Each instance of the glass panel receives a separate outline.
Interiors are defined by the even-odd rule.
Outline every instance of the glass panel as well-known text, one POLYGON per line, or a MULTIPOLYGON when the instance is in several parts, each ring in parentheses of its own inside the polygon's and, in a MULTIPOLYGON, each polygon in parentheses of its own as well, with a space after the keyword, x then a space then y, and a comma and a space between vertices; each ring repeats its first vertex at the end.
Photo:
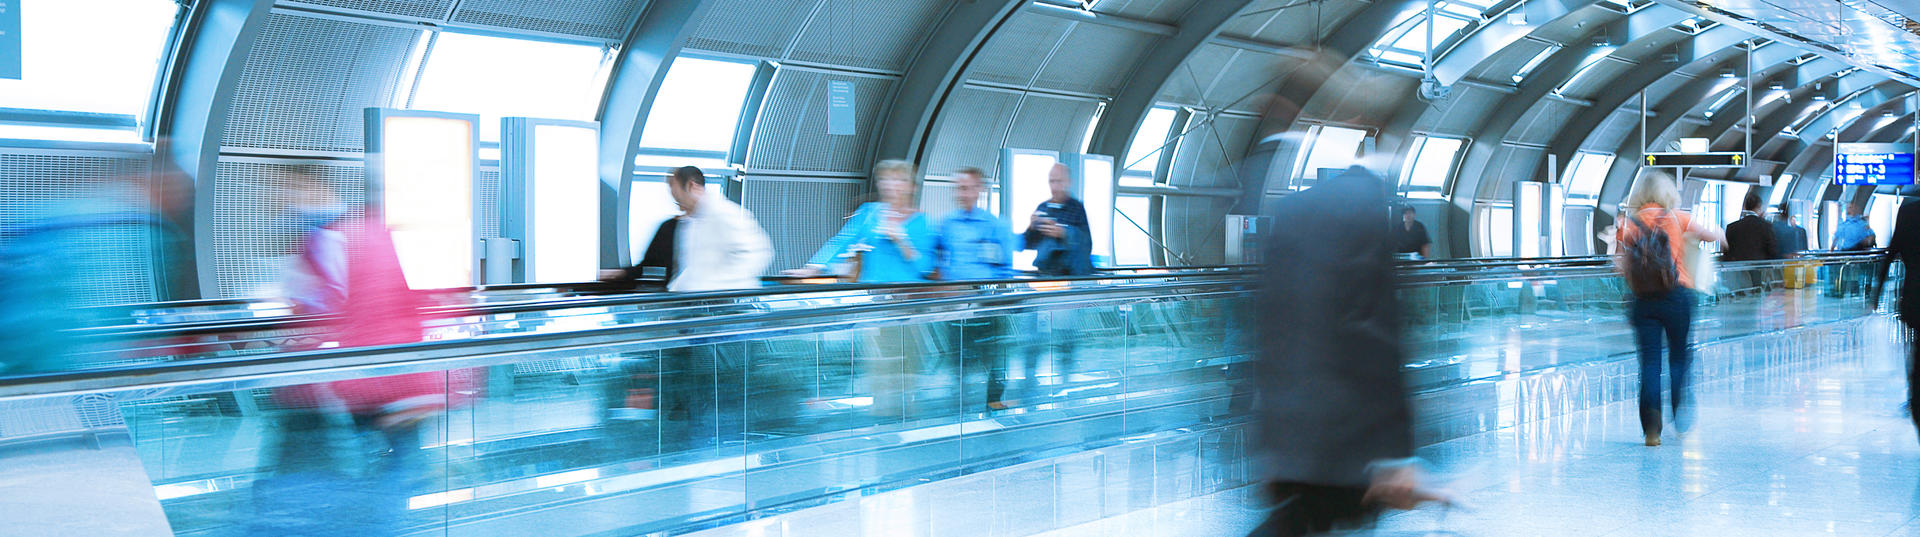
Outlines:
POLYGON ((1792 191, 1796 177, 1792 174, 1783 174, 1776 180, 1769 197, 1768 205, 1772 208, 1777 208, 1787 197, 1792 191))
POLYGON ((1526 258, 1542 257, 1547 255, 1540 240, 1543 236, 1541 229, 1544 205, 1542 197, 1543 183, 1528 181, 1516 182, 1513 210, 1517 217, 1517 227, 1512 232, 1519 240, 1518 256, 1526 258))
POLYGON ((1514 217, 1512 207, 1503 207, 1495 206, 1488 208, 1489 242, 1487 246, 1492 257, 1513 257, 1514 217))
POLYGON ((1140 174, 1155 176, 1161 159, 1162 146, 1166 145, 1176 116, 1176 110, 1157 107, 1148 112, 1123 159, 1126 164, 1125 169, 1129 175, 1140 174))
POLYGON ((1112 160, 1102 157, 1082 155, 1082 195, 1093 238, 1092 256, 1097 266, 1108 266, 1113 253, 1112 249, 1114 210, 1115 180, 1112 160))
POLYGON ((1353 165, 1356 160, 1359 149, 1366 136, 1366 131, 1332 126, 1316 126, 1308 155, 1302 159, 1296 169, 1295 177, 1305 179, 1317 179, 1317 171, 1324 168, 1345 169, 1353 165))
POLYGON ((598 275, 600 214, 594 201, 599 199, 602 184, 598 176, 598 130, 593 128, 556 125, 536 125, 533 138, 534 224, 526 265, 528 281, 560 283, 593 281, 598 275))
MULTIPOLYGON (((1006 182, 1010 193, 1010 217, 1014 234, 1024 233, 1028 228, 1036 209, 1044 202, 1052 197, 1048 179, 1053 166, 1059 162, 1053 154, 1026 152, 1015 152, 1009 165, 1010 172, 1006 182)), ((1013 266, 1019 270, 1031 270, 1036 253, 1031 250, 1023 250, 1015 255, 1013 266)))
POLYGON ((643 148, 692 150, 728 153, 732 150, 743 109, 757 69, 754 63, 681 57, 674 61, 647 116, 641 142, 643 148))
POLYGON ((1872 199, 1868 216, 1870 226, 1875 234, 1878 247, 1886 247, 1890 238, 1900 203, 1900 197, 1896 195, 1876 194, 1872 199))
POLYGON ((409 105, 411 109, 480 114, 482 141, 499 141, 501 117, 512 116, 593 121, 603 89, 597 82, 606 55, 600 47, 442 32, 435 40, 409 105))
POLYGON ((138 142, 137 122, 144 121, 173 25, 181 5, 172 0, 53 0, 8 3, 10 8, 21 10, 21 80, 0 80, 0 108, 8 108, 117 116, 114 120, 125 126, 108 128, 54 128, 26 125, 0 125, 0 138, 138 142))
POLYGON ((1119 196, 1116 203, 1115 236, 1115 261, 1118 266, 1144 266, 1152 264, 1152 246, 1148 231, 1151 199, 1147 196, 1119 196))
POLYGON ((1606 177, 1615 159, 1614 155, 1588 152, 1576 152, 1569 167, 1566 178, 1568 198, 1586 200, 1590 206, 1600 193, 1606 177))
POLYGON ((1729 183, 1724 185, 1725 191, 1722 198, 1721 211, 1722 225, 1730 224, 1740 218, 1746 194, 1750 189, 1750 185, 1743 183, 1729 183))
POLYGON ((681 212, 671 197, 668 185, 664 182, 664 178, 637 178, 631 183, 629 202, 629 230, 630 254, 629 265, 638 263, 651 242, 660 225, 667 220, 679 216, 681 212))
POLYGON ((471 121, 464 119, 387 116, 381 135, 385 217, 409 285, 417 290, 473 286, 476 240, 473 223, 474 147, 471 121))
POLYGON ((1444 138, 1431 138, 1423 137, 1424 142, 1417 146, 1418 153, 1408 172, 1408 183, 1413 187, 1427 189, 1444 190, 1450 178, 1456 156, 1463 143, 1462 139, 1444 138))

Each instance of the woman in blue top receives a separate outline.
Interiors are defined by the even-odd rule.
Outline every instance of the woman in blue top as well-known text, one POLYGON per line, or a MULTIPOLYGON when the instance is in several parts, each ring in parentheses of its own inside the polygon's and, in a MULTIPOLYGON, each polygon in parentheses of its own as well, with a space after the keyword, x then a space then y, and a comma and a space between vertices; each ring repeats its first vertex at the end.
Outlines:
POLYGON ((901 282, 926 281, 935 268, 936 260, 934 256, 937 240, 924 214, 919 212, 914 202, 914 167, 905 161, 887 160, 876 165, 874 175, 883 201, 863 204, 841 230, 822 247, 798 273, 805 275, 821 274, 828 265, 849 251, 863 252, 858 280, 862 282, 901 282))

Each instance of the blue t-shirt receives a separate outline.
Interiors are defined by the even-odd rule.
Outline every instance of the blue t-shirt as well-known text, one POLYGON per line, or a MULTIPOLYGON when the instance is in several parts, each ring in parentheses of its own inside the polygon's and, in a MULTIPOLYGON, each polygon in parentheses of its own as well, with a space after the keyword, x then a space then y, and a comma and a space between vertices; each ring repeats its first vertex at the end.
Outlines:
POLYGON ((1831 250, 1864 250, 1874 248, 1874 244, 1868 241, 1874 233, 1864 216, 1850 216, 1837 226, 1831 250))

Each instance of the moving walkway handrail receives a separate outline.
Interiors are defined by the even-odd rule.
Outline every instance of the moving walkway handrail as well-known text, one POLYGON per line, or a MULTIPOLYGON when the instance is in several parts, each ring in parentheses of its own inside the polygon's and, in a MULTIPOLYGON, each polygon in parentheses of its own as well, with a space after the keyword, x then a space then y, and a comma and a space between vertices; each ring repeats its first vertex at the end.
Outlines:
MULTIPOLYGON (((217 384, 227 384, 222 390, 238 389, 231 384, 303 374, 302 383, 361 378, 364 369, 382 369, 381 375, 498 365, 530 355, 553 354, 577 355, 594 348, 662 346, 691 340, 713 342, 744 338, 806 333, 831 325, 891 324, 928 316, 962 314, 969 316, 1024 307, 1057 309, 1088 303, 1121 300, 1152 301, 1245 293, 1250 279, 1159 282, 1118 287, 1104 286, 981 295, 974 294, 778 311, 763 311, 560 332, 506 334, 495 337, 422 342, 398 345, 292 351, 258 355, 129 365, 118 367, 34 374, 0 378, 0 400, 71 395, 136 388, 217 384)), ((846 287, 871 290, 956 288, 951 283, 890 286, 855 284, 846 287)))

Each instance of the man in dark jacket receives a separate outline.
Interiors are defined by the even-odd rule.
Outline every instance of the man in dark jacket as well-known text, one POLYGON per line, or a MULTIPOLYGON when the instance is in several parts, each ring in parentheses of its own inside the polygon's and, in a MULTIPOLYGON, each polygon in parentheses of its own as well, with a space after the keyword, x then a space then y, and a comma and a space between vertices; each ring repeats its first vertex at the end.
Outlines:
POLYGON ((1258 298, 1245 320, 1248 334, 1262 334, 1249 383, 1257 390, 1256 470, 1278 503, 1266 521, 1250 535, 1263 537, 1307 535, 1366 518, 1382 507, 1404 508, 1439 497, 1418 487, 1418 471, 1411 461, 1413 446, 1409 406, 1401 373, 1404 355, 1393 265, 1392 223, 1381 217, 1388 202, 1385 182, 1364 168, 1355 167, 1334 178, 1278 201, 1274 218, 1291 224, 1274 228, 1258 298))
MULTIPOLYGON (((1911 330, 1920 330, 1920 204, 1910 200, 1898 207, 1894 228, 1887 247, 1890 258, 1901 262, 1904 267, 1903 285, 1897 306, 1898 319, 1911 330)), ((1908 366, 1909 399, 1908 406, 1917 431, 1920 431, 1920 411, 1915 411, 1920 405, 1920 377, 1920 347, 1910 342, 1910 360, 1908 366)), ((1886 275, 1883 265, 1882 282, 1886 275)), ((1869 302, 1877 304, 1877 299, 1869 302)))
POLYGON ((1036 251, 1035 268, 1044 275, 1067 276, 1089 275, 1093 273, 1091 258, 1092 246, 1092 233, 1084 205, 1069 194, 1070 179, 1067 167, 1057 163, 1050 172, 1049 181, 1052 197, 1038 206, 1024 235, 1026 248, 1036 251))
POLYGON ((1778 207, 1776 218, 1772 224, 1780 255, 1784 258, 1794 256, 1807 249, 1808 237, 1806 229, 1794 224, 1792 219, 1790 202, 1781 202, 1778 207))
POLYGON ((1758 212, 1761 202, 1759 194, 1749 192, 1743 201, 1741 218, 1726 227, 1726 236, 1728 245, 1722 256, 1722 260, 1728 262, 1776 259, 1781 257, 1777 239, 1771 225, 1762 218, 1758 212))

